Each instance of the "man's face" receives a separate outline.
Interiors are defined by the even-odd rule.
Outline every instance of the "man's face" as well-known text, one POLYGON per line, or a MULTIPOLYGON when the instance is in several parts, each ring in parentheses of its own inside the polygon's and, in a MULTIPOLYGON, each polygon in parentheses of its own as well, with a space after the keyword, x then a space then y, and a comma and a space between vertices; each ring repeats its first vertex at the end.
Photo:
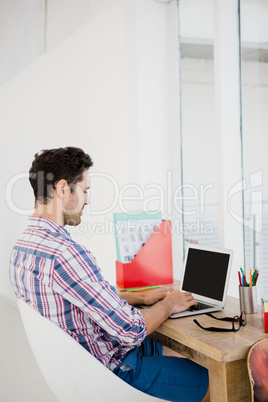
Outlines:
POLYGON ((68 185, 65 191, 65 199, 63 207, 63 211, 64 225, 76 226, 80 224, 84 206, 89 204, 89 200, 88 191, 90 187, 89 182, 89 174, 88 170, 83 173, 83 177, 82 181, 78 182, 72 192, 68 185))

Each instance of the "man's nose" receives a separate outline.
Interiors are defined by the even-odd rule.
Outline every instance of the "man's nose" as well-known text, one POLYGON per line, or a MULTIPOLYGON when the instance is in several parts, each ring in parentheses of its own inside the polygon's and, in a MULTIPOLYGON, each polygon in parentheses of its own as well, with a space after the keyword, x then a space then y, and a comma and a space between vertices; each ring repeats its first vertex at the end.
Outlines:
POLYGON ((89 205, 90 201, 89 199, 89 195, 87 194, 86 194, 84 203, 85 205, 89 205))

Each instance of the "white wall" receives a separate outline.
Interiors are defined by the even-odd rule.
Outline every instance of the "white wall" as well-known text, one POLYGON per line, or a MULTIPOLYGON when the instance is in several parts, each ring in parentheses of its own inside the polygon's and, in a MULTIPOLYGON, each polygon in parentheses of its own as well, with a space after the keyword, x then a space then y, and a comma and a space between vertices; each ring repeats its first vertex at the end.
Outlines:
MULTIPOLYGON (((144 182, 152 181, 158 183, 160 173, 162 178, 164 169, 172 167, 168 156, 174 152, 167 147, 159 154, 163 156, 163 164, 151 154, 148 160, 144 149, 143 139, 147 142, 165 144, 165 136, 170 136, 170 121, 172 121, 172 137, 176 136, 176 124, 173 115, 174 109, 167 110, 165 101, 172 82, 176 82, 177 78, 173 64, 174 56, 166 51, 169 41, 171 15, 165 11, 169 5, 157 3, 152 0, 147 1, 146 13, 148 20, 144 19, 143 1, 119 0, 100 12, 80 29, 45 54, 0 89, 1 173, 1 184, 4 189, 14 176, 28 171, 35 152, 41 149, 69 145, 81 146, 93 156, 94 164, 92 182, 91 206, 87 214, 83 214, 83 226, 72 231, 76 240, 87 246, 95 255, 107 279, 115 283, 115 240, 111 230, 112 212, 119 210, 118 200, 113 209, 96 215, 91 212, 108 209, 114 201, 114 189, 124 190, 124 185, 134 183, 142 187, 144 182), (163 66, 157 72, 157 84, 164 90, 159 94, 146 95, 148 100, 140 108, 139 101, 144 95, 140 84, 150 78, 150 71, 139 57, 144 50, 143 35, 147 30, 153 34, 146 46, 152 59, 157 59, 163 66), (153 127, 145 126, 146 117, 153 107, 157 111, 153 123, 153 127), (149 177, 141 181, 141 172, 152 166, 155 162, 155 167, 149 177), (96 223, 94 235, 90 236, 90 231, 96 223), (99 172, 109 178, 98 177, 99 172), (159 58, 158 50, 160 45, 162 53, 159 58), (161 122, 161 126, 156 125, 156 118, 161 122), (168 60, 172 56, 172 65, 168 60)), ((16 238, 25 229, 27 217, 14 212, 2 197, 1 206, 4 229, 1 234, 1 251, 0 294, 13 302, 14 298, 8 277, 9 254, 16 238)), ((27 179, 21 179, 12 189, 12 201, 18 208, 30 210, 33 205, 33 199, 27 179)), ((135 209, 135 202, 130 202, 127 207, 135 209)))
POLYGON ((44 27, 45 4, 44 0, 0 0, 0 85, 12 78, 16 74, 21 71, 43 53, 44 49, 45 32, 44 27))
POLYGON ((98 14, 102 12, 107 8, 111 7, 118 0, 63 0, 46 0, 46 22, 45 26, 46 36, 45 40, 46 42, 46 51, 74 32, 98 14))
POLYGON ((70 35, 99 13, 112 6, 117 0, 27 0, 0 0, 0 85, 6 82, 18 73, 22 71, 45 52, 70 35))

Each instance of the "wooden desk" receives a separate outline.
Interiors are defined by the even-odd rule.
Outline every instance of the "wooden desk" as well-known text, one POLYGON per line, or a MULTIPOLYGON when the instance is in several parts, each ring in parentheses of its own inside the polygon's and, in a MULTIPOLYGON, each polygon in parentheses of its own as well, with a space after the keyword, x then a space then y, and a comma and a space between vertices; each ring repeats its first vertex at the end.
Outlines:
MULTIPOLYGON (((192 321, 195 317, 203 326, 213 326, 231 328, 231 323, 217 321, 205 315, 200 315, 175 319, 169 319, 160 326, 150 337, 164 345, 178 352, 191 360, 209 369, 210 393, 212 402, 230 401, 251 401, 251 396, 247 368, 247 354, 250 346, 260 339, 268 337, 268 334, 264 332, 261 316, 260 307, 259 308, 258 314, 247 314, 247 325, 236 332, 224 333, 209 332, 201 329, 192 321)), ((240 313, 239 300, 228 296, 225 311, 216 313, 215 316, 227 316, 232 317, 240 313)))

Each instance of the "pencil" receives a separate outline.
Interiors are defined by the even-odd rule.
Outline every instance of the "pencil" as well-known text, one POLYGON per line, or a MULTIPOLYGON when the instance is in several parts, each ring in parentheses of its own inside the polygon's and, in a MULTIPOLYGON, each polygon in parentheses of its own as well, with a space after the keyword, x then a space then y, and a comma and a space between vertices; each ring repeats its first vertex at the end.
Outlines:
POLYGON ((137 292, 149 290, 159 288, 162 286, 160 285, 156 285, 154 286, 139 287, 137 288, 130 288, 121 290, 121 292, 137 292))

